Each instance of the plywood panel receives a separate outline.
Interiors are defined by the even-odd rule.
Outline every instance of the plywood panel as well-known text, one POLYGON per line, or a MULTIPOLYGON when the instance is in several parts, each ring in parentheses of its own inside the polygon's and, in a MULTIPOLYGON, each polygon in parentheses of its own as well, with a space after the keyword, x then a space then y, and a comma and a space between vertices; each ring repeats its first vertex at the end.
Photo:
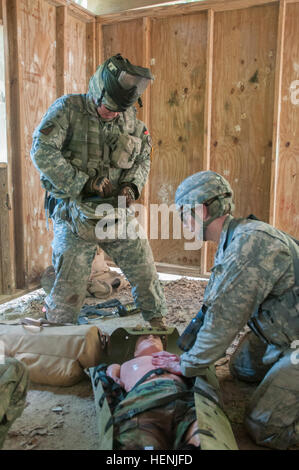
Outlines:
POLYGON ((285 27, 284 46, 282 76, 280 127, 278 131, 279 139, 276 200, 274 218, 274 222, 277 227, 299 238, 299 193, 298 189, 299 185, 299 34, 298 30, 299 18, 299 3, 294 3, 286 5, 285 27))
POLYGON ((23 146, 21 153, 23 171, 21 184, 23 189, 24 233, 25 267, 25 286, 39 278, 41 271, 51 262, 51 235, 46 232, 44 210, 44 192, 40 187, 39 174, 33 165, 29 155, 32 143, 32 134, 47 109, 56 98, 56 75, 55 71, 56 51, 56 18, 55 7, 42 0, 18 0, 20 8, 19 30, 20 28, 19 59, 21 63, 20 78, 20 101, 23 121, 22 138, 23 146))
POLYGON ((143 61, 143 19, 138 19, 138 20, 103 26, 103 34, 102 38, 103 42, 103 59, 105 60, 111 56, 120 53, 131 62, 137 64, 142 65, 143 61))
MULTIPOLYGON (((151 125, 154 147, 150 184, 150 203, 159 205, 163 203, 170 205, 174 203, 175 191, 178 185, 184 178, 197 171, 202 170, 203 162, 205 82, 206 74, 207 20, 206 12, 188 16, 180 16, 153 20, 151 36, 151 52, 153 72, 156 78, 151 91, 151 125)), ((156 261, 181 265, 200 266, 200 253, 196 251, 184 251, 182 240, 160 240, 151 240, 151 243, 156 261)), ((172 238, 172 229, 169 236, 172 238)))
POLYGON ((9 196, 7 164, 3 163, 0 163, 0 294, 8 294, 12 291, 13 285, 12 267, 13 265, 12 246, 12 242, 10 230, 10 212, 11 208, 9 196))
POLYGON ((86 23, 68 14, 67 27, 67 69, 65 72, 65 93, 86 93, 87 89, 87 56, 86 41, 87 37, 86 32, 86 23))
MULTIPOLYGON (((107 25, 102 27, 102 41, 103 47, 102 53, 103 61, 118 53, 129 60, 133 64, 144 66, 148 66, 147 60, 146 43, 146 34, 148 33, 143 19, 140 19, 132 21, 119 23, 120 24, 107 25)), ((136 103, 137 111, 137 117, 149 127, 149 118, 148 109, 149 105, 147 96, 142 96, 144 107, 140 109, 136 103)), ((148 202, 147 185, 143 191, 138 203, 147 206, 148 202)), ((147 224, 146 217, 141 217, 141 221, 144 228, 147 229, 147 224)))
POLYGON ((212 106, 211 145, 210 168, 220 173, 228 179, 234 189, 236 206, 235 216, 245 216, 253 212, 260 220, 268 221, 269 215, 273 118, 276 45, 278 21, 278 5, 268 5, 243 10, 215 13, 214 36, 214 50, 212 106))

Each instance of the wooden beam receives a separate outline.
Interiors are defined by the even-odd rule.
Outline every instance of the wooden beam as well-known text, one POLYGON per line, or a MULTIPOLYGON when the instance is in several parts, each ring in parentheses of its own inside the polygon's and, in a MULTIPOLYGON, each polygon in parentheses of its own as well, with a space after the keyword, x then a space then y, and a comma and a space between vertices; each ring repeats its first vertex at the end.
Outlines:
POLYGON ((283 63, 284 47, 285 29, 286 7, 286 0, 281 0, 280 4, 277 43, 276 63, 275 80, 274 110, 273 127, 272 154, 271 177, 270 200, 269 219, 269 223, 275 226, 276 224, 277 189, 278 177, 279 159, 280 137, 279 139, 280 129, 281 103, 283 63))
POLYGON ((181 15, 187 15, 206 10, 212 9, 215 11, 225 11, 249 8, 251 7, 274 3, 279 3, 279 0, 208 0, 204 2, 197 2, 185 4, 179 4, 148 8, 143 8, 135 10, 124 11, 120 13, 115 13, 97 16, 97 21, 103 24, 116 23, 123 21, 127 21, 147 16, 148 17, 156 17, 154 18, 181 15))
POLYGON ((89 82, 90 78, 95 72, 97 67, 96 54, 96 24, 97 23, 93 22, 86 25, 86 56, 87 54, 86 61, 86 89, 88 89, 89 82))
POLYGON ((79 5, 71 0, 46 0, 48 3, 57 7, 64 7, 62 6, 68 7, 69 12, 71 15, 76 17, 85 22, 91 22, 95 21, 96 15, 79 5))
MULTIPOLYGON (((143 59, 144 61, 142 65, 146 67, 150 68, 150 52, 151 20, 148 18, 143 18, 143 59)), ((141 221, 141 223, 144 229, 146 234, 149 236, 149 180, 148 180, 143 190, 142 197, 140 203, 144 205, 145 209, 145 220, 141 221)), ((147 127, 150 125, 150 85, 145 92, 142 97, 143 105, 142 119, 145 123, 147 127)))
POLYGON ((3 24, 3 13, 2 0, 0 0, 0 24, 3 24))
POLYGON ((96 64, 97 66, 100 65, 104 60, 104 56, 103 37, 103 29, 101 24, 97 22, 96 23, 96 41, 95 48, 96 46, 95 53, 96 64))
POLYGON ((57 97, 64 95, 66 87, 66 75, 68 60, 68 50, 67 37, 68 39, 67 30, 67 26, 68 10, 66 6, 60 6, 56 8, 56 91, 57 97))
POLYGON ((18 0, 2 0, 5 43, 6 73, 7 126, 8 156, 8 182, 9 190, 13 196, 11 199, 13 219, 14 229, 14 262, 12 262, 12 267, 15 271, 15 287, 20 288, 25 288, 25 268, 24 237, 23 182, 22 173, 23 175, 24 139, 21 129, 24 129, 23 120, 23 111, 20 104, 21 102, 22 89, 20 81, 20 70, 21 64, 18 59, 19 55, 19 45, 22 40, 21 31, 18 27, 20 19, 20 4, 18 0))
POLYGON ((8 178, 7 163, 0 163, 0 294, 10 294, 14 288, 13 277, 13 273, 12 269, 14 262, 12 250, 11 251, 12 243, 10 229, 11 226, 10 221, 10 213, 11 209, 8 185, 8 178))
MULTIPOLYGON (((207 49, 206 62, 206 74, 205 95, 204 118, 204 145, 203 166, 203 170, 209 170, 210 168, 211 133, 212 100, 213 71, 213 55, 214 33, 214 12, 211 8, 208 12, 207 49)), ((209 247, 208 243, 204 243, 201 249, 201 269, 202 273, 206 274, 208 269, 208 251, 209 247)))

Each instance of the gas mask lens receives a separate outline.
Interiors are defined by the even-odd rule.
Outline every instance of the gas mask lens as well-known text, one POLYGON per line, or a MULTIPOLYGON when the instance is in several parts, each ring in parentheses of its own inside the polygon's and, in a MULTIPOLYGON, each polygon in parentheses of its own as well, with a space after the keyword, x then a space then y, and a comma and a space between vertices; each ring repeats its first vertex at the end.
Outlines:
POLYGON ((132 75, 124 71, 122 71, 119 76, 118 81, 122 88, 126 90, 129 90, 135 87, 136 87, 136 91, 139 96, 143 93, 149 84, 151 80, 147 78, 138 76, 136 75, 132 75))

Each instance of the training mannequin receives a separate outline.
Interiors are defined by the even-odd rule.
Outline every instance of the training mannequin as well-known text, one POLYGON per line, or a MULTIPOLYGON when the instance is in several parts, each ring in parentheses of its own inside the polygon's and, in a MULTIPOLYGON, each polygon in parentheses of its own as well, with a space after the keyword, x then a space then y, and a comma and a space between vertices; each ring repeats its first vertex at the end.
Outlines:
POLYGON ((111 378, 128 392, 127 396, 114 411, 114 419, 118 424, 114 429, 114 438, 116 449, 121 450, 136 450, 148 448, 157 450, 178 449, 199 449, 200 444, 193 391, 188 388, 183 377, 180 372, 172 373, 165 371, 158 375, 153 370, 158 368, 152 364, 154 355, 163 351, 163 345, 160 337, 155 335, 143 335, 138 338, 135 348, 134 358, 122 364, 112 364, 107 369, 107 375, 111 378), (144 381, 139 382, 149 371, 153 371, 144 381), (121 418, 129 412, 127 419, 121 418), (129 413, 133 409, 135 415, 129 413), (160 405, 163 399, 163 406, 160 405))

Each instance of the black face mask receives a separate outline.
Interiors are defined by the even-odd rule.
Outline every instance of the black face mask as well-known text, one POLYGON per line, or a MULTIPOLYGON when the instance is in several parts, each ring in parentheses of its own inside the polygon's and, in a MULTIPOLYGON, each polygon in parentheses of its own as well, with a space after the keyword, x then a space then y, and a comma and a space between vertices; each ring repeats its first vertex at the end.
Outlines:
POLYGON ((121 55, 119 54, 107 60, 103 67, 102 77, 104 84, 104 88, 102 94, 102 99, 105 92, 111 97, 118 107, 117 111, 124 111, 134 104, 138 100, 149 84, 153 77, 149 69, 132 65, 127 59, 123 59, 121 55))

